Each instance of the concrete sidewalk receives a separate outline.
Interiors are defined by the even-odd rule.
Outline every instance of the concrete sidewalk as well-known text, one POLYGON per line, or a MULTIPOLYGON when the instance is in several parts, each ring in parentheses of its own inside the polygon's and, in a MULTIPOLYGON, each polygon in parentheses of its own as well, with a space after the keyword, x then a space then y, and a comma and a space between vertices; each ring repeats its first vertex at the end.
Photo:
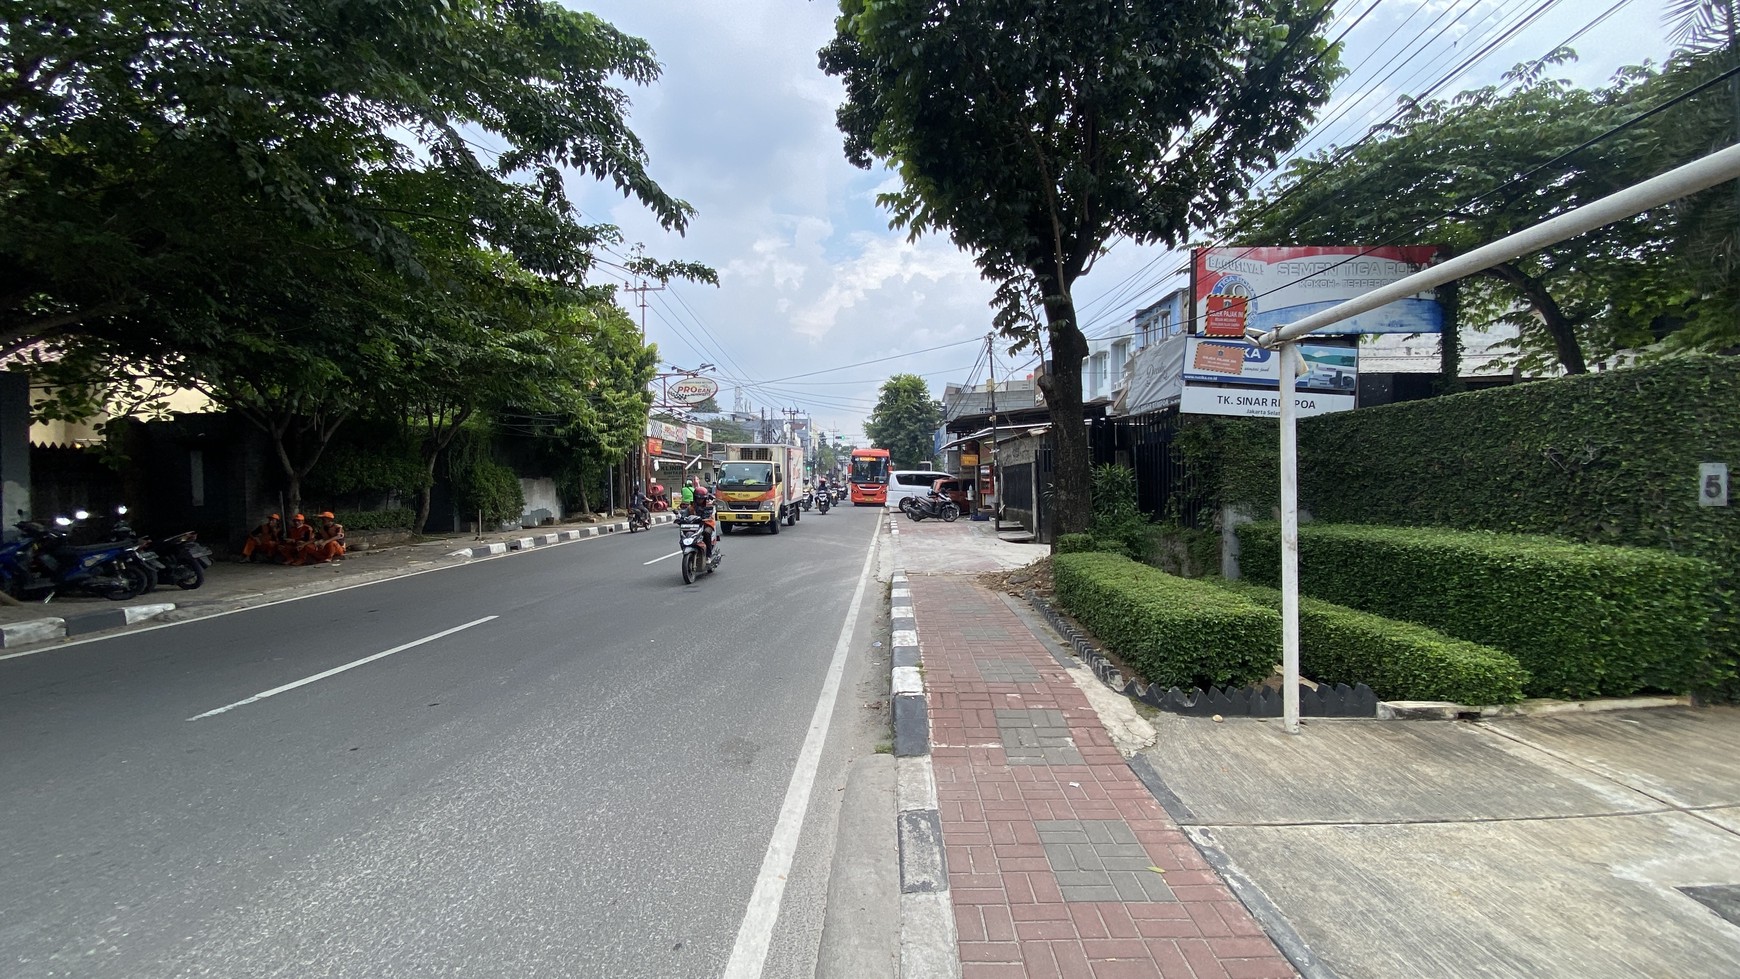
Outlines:
POLYGON ((1107 738, 1130 708, 1078 666, 1026 603, 981 587, 972 572, 1006 570, 1045 551, 1001 541, 978 525, 897 522, 898 546, 917 620, 939 810, 963 976, 1289 975, 1289 963, 1312 979, 1702 977, 1740 973, 1740 709, 1676 707, 1533 715, 1470 721, 1306 720, 1302 735, 1286 736, 1277 721, 1232 717, 1223 722, 1144 710, 1153 745, 1120 753, 1107 738))

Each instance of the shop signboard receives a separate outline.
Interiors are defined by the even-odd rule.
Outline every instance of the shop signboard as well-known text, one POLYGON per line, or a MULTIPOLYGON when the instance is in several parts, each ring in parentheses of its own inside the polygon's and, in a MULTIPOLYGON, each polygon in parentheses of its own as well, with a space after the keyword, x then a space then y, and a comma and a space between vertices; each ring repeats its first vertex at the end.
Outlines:
MULTIPOLYGON (((1202 248, 1193 251, 1196 314, 1208 335, 1239 335, 1246 331, 1267 332, 1416 273, 1434 261, 1437 248, 1429 246, 1234 247, 1202 248), (1239 333, 1230 331, 1234 308, 1242 319, 1239 333)), ((1442 330, 1443 311, 1430 290, 1351 317, 1317 332, 1324 335, 1378 333, 1436 333, 1442 330)))

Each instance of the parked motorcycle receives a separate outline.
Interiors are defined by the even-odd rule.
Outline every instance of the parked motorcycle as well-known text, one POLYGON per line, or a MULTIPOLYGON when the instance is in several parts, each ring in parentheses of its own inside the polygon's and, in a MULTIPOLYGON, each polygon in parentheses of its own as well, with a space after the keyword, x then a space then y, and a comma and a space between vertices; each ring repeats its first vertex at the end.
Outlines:
MULTIPOLYGON (((152 593, 161 580, 167 576, 169 571, 168 565, 152 547, 151 539, 137 534, 127 522, 128 507, 124 504, 116 507, 114 521, 110 524, 107 540, 116 543, 132 543, 137 549, 138 557, 145 567, 147 576, 147 584, 142 593, 152 593)), ((74 515, 81 521, 88 516, 83 510, 74 515)))
POLYGON ((684 515, 677 520, 679 532, 681 554, 679 561, 684 582, 688 584, 704 573, 709 573, 716 569, 722 558, 716 542, 711 557, 706 554, 707 546, 704 536, 705 528, 700 517, 684 515))
POLYGON ((936 518, 950 523, 958 518, 960 512, 958 506, 947 498, 933 493, 927 497, 909 497, 902 500, 901 508, 911 520, 916 522, 927 518, 936 518))
POLYGON ((156 543, 153 547, 165 568, 158 573, 159 580, 170 582, 184 590, 194 590, 202 585, 205 577, 204 570, 213 563, 212 550, 197 541, 197 532, 189 531, 156 543))
MULTIPOLYGON (((5 587, 16 597, 41 597, 46 602, 62 591, 75 590, 117 601, 130 599, 145 592, 151 583, 150 571, 133 541, 113 541, 88 545, 73 545, 68 538, 68 530, 76 521, 65 516, 57 516, 53 528, 34 521, 22 521, 17 524, 23 545, 12 549, 5 575, 5 587)), ((78 511, 77 520, 89 517, 84 511, 78 511)))

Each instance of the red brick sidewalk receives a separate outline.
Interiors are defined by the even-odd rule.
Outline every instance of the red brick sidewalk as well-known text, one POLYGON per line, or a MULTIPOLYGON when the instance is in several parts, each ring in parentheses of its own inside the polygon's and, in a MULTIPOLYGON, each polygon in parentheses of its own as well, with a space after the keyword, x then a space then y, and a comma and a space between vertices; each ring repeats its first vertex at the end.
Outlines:
POLYGON ((1109 738, 1085 696, 1047 650, 1000 598, 965 576, 911 575, 909 579, 922 649, 937 794, 964 979, 991 977, 1182 977, 1186 979, 1264 979, 1296 976, 1295 971, 1134 774, 1109 738))

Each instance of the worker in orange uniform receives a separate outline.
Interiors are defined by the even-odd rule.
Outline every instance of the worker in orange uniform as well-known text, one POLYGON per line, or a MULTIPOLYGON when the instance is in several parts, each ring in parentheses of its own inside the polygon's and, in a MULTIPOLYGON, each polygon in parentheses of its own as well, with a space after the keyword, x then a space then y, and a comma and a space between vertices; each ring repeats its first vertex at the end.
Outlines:
POLYGON ((293 516, 293 521, 286 534, 281 550, 284 563, 291 565, 301 565, 306 563, 311 553, 315 538, 315 529, 307 524, 305 515, 298 513, 293 516))
POLYGON ((317 563, 336 560, 345 554, 345 531, 343 525, 336 522, 334 512, 324 511, 318 515, 322 522, 315 532, 315 539, 308 551, 307 563, 317 563))
POLYGON ((282 549, 283 535, 282 519, 280 514, 273 513, 251 532, 245 542, 242 551, 242 560, 252 562, 258 553, 260 560, 274 560, 279 558, 282 549))

